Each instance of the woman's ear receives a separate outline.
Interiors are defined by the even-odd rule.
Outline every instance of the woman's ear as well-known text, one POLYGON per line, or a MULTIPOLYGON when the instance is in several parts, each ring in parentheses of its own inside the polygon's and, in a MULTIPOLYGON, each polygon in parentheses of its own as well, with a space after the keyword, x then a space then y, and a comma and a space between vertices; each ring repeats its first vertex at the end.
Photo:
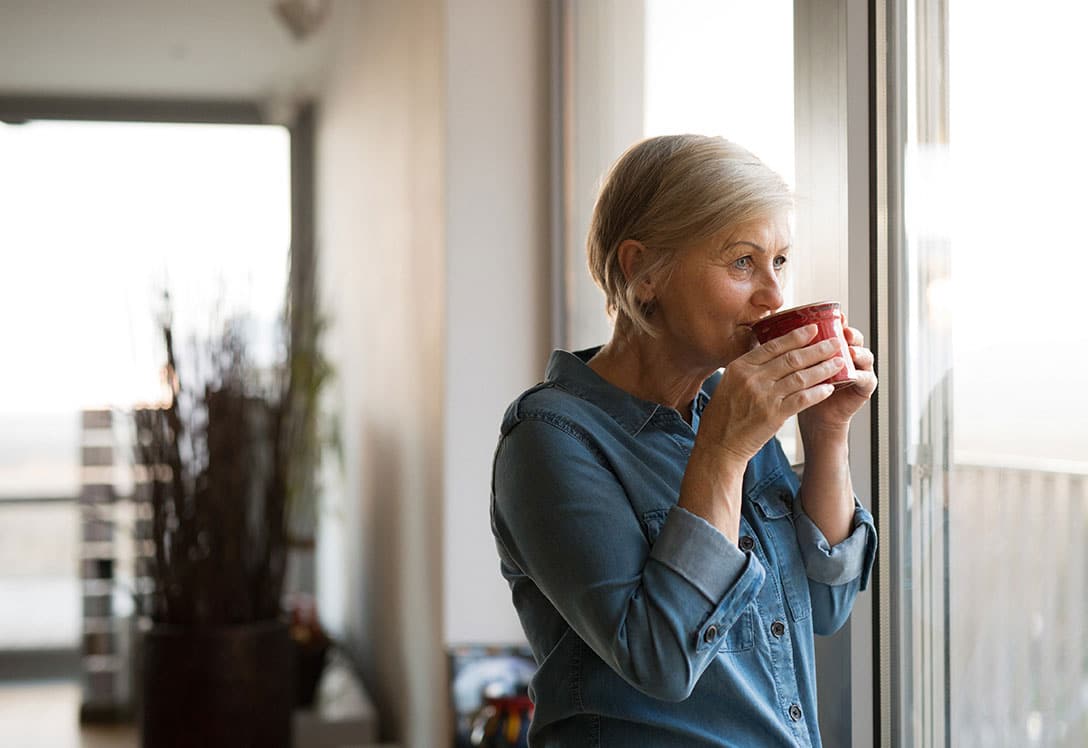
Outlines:
MULTIPOLYGON (((648 251, 642 243, 632 239, 622 241, 618 248, 618 260, 626 280, 630 282, 638 274, 640 270, 648 260, 648 251)), ((653 277, 643 276, 633 290, 638 300, 644 304, 649 304, 653 302, 656 296, 653 277)))

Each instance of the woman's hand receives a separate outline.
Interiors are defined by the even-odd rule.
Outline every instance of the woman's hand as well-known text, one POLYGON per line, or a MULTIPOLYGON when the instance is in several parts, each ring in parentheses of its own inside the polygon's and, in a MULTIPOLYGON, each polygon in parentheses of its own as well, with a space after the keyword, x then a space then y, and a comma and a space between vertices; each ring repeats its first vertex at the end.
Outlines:
MULTIPOLYGON (((746 463, 771 439, 789 417, 828 401, 834 391, 831 385, 820 384, 845 365, 839 355, 839 343, 833 340, 810 344, 817 333, 816 325, 808 325, 759 346, 729 364, 715 393, 702 416, 698 439, 746 463)), ((827 414, 833 418, 842 414, 849 406, 844 404, 827 414)))
POLYGON ((844 431, 848 429, 851 419, 869 400, 877 387, 877 378, 874 372, 874 356, 871 350, 864 347, 864 337, 858 329, 847 326, 845 316, 840 313, 845 337, 857 372, 857 380, 852 386, 842 387, 829 397, 814 405, 798 415, 798 423, 803 435, 808 432, 844 431))

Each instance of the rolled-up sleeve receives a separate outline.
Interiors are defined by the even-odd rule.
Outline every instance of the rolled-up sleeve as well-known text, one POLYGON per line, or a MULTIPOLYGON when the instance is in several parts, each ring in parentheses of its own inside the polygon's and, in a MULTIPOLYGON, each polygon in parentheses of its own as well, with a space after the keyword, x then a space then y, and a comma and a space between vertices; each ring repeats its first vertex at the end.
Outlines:
POLYGON ((743 552, 703 519, 677 507, 671 509, 652 548, 619 480, 591 446, 563 426, 542 420, 525 420, 504 435, 496 454, 492 515, 493 530, 502 552, 543 594, 575 632, 619 675, 640 691, 660 699, 676 701, 686 698, 718 651, 719 640, 738 619, 762 587, 766 573, 755 554, 743 552))
POLYGON ((805 513, 799 500, 794 501, 794 523, 803 561, 808 579, 814 614, 814 631, 819 634, 828 635, 838 630, 848 618, 858 591, 866 589, 875 559, 877 544, 877 534, 872 516, 856 500, 852 534, 832 547, 820 529, 805 513))
POLYGON ((747 605, 752 602, 765 581, 766 571, 754 554, 742 552, 719 531, 703 519, 679 507, 674 506, 651 552, 651 558, 672 571, 704 595, 707 601, 717 606, 705 620, 697 633, 697 651, 701 652, 716 645, 715 637, 707 636, 708 631, 726 632, 738 619, 747 605))
POLYGON ((701 592, 712 602, 720 600, 738 580, 752 557, 743 553, 721 533, 702 518, 679 507, 675 507, 669 512, 669 517, 651 551, 651 557, 676 573, 701 592), (717 562, 711 564, 707 563, 708 556, 715 558, 717 562))
POLYGON ((833 586, 859 579, 860 590, 866 588, 876 552, 876 531, 872 516, 855 500, 855 508, 852 533, 844 540, 832 547, 816 524, 804 513, 801 501, 796 501, 794 507, 796 531, 808 577, 814 581, 833 586))

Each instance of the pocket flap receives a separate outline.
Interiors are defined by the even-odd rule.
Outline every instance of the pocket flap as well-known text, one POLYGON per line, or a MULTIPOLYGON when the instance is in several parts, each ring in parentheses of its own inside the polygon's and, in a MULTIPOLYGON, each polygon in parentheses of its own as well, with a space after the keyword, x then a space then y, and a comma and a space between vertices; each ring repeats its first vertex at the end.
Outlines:
POLYGON ((792 494, 787 488, 769 487, 752 495, 750 499, 759 509, 764 518, 774 519, 792 515, 792 494))

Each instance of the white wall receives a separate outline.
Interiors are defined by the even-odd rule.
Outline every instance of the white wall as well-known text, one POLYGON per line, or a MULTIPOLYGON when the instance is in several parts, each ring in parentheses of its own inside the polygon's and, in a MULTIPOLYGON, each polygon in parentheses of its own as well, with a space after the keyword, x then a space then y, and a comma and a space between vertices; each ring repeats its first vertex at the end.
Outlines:
POLYGON ((446 82, 447 86, 447 331, 445 395, 445 517, 444 536, 445 642, 450 643, 481 642, 519 642, 524 640, 505 581, 501 578, 489 521, 490 468, 501 418, 507 405, 520 391, 541 380, 548 352, 549 234, 548 17, 546 3, 526 0, 498 3, 487 0, 460 0, 447 4, 446 82))
POLYGON ((447 744, 447 693, 442 646, 442 503, 445 249, 444 146, 445 133, 443 5, 437 0, 362 3, 352 0, 335 5, 336 55, 317 115, 317 240, 324 298, 333 326, 327 341, 338 378, 334 400, 342 422, 344 469, 340 496, 320 527, 318 595, 325 616, 351 649, 379 712, 382 734, 406 746, 426 748, 447 744))
POLYGON ((549 221, 548 12, 544 1, 418 0, 397 3, 342 0, 334 7, 338 50, 317 116, 318 247, 325 300, 333 325, 327 346, 339 372, 332 403, 342 416, 343 476, 329 475, 335 496, 319 531, 317 587, 321 609, 331 628, 349 644, 379 711, 383 736, 407 747, 432 748, 448 744, 449 699, 444 654, 445 643, 523 641, 499 565, 489 527, 490 465, 503 410, 515 395, 541 378, 548 351, 549 221))
POLYGON ((611 339, 612 325, 605 311, 605 299, 587 270, 586 239, 600 185, 612 163, 632 144, 642 139, 644 131, 645 4, 631 0, 596 0, 569 4, 568 28, 570 48, 565 77, 568 81, 563 113, 568 134, 564 158, 570 173, 564 215, 565 235, 563 239, 564 292, 569 303, 560 345, 574 350, 602 344, 611 339))

